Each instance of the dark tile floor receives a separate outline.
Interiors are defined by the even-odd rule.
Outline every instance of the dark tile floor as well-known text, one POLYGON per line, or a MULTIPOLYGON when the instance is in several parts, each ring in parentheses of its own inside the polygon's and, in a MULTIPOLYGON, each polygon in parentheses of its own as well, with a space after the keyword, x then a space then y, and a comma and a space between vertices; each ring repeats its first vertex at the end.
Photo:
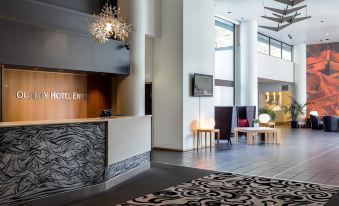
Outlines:
POLYGON ((255 145, 247 145, 243 136, 237 144, 233 142, 233 146, 227 147, 223 145, 225 150, 219 151, 215 149, 210 150, 206 149, 199 150, 198 154, 196 150, 182 153, 156 150, 152 151, 152 161, 157 162, 184 166, 205 169, 242 174, 300 181, 339 186, 339 133, 330 133, 309 129, 295 129, 293 130, 288 127, 282 127, 282 143, 279 145, 261 143, 259 137, 255 145))

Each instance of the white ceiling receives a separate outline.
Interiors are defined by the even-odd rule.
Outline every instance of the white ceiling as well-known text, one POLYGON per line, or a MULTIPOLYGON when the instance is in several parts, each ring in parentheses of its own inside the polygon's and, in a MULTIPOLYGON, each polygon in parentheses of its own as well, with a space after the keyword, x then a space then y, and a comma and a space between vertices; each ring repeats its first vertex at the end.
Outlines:
MULTIPOLYGON (((313 18, 293 24, 279 32, 270 31, 259 27, 259 32, 263 33, 274 38, 293 45, 304 42, 308 44, 331 42, 339 42, 339 0, 307 0, 307 14, 313 18), (288 39, 288 34, 292 35, 293 40, 288 39), (324 20, 324 24, 320 22, 324 20), (328 38, 329 40, 324 40, 328 38)), ((276 26, 278 24, 262 18, 261 16, 265 15, 264 6, 284 9, 285 5, 273 0, 214 0, 215 2, 216 14, 221 15, 240 22, 246 20, 258 20, 258 25, 269 26, 276 26)), ((300 17, 305 16, 306 13, 306 9, 302 9, 300 17)), ((267 16, 272 16, 270 11, 266 10, 267 16)), ((302 2, 299 6, 305 5, 302 2)))

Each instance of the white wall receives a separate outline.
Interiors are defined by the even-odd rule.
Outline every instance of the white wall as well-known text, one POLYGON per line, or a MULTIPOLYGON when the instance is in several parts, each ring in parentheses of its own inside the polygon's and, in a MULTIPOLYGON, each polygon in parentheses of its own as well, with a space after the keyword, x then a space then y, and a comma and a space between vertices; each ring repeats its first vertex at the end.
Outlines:
MULTIPOLYGON (((185 150, 193 148, 193 133, 191 129, 191 125, 194 121, 199 119, 199 98, 191 96, 191 78, 193 73, 200 73, 214 75, 215 65, 215 58, 214 21, 214 4, 212 0, 183 0, 183 74, 183 149, 185 150)), ((200 117, 202 120, 211 118, 214 119, 214 97, 206 97, 204 98, 200 98, 200 117)))
POLYGON ((154 39, 150 38, 151 37, 146 37, 145 46, 145 82, 149 83, 153 82, 154 76, 154 39))
POLYGON ((155 38, 154 43, 154 93, 154 111, 153 115, 154 121, 154 147, 178 150, 187 150, 193 148, 193 132, 191 129, 191 125, 194 121, 199 119, 199 107, 200 105, 200 117, 204 119, 214 118, 214 100, 212 97, 202 98, 199 105, 199 98, 191 97, 191 81, 193 73, 214 74, 214 15, 214 7, 213 0, 161 0, 161 35, 155 38))
POLYGON ((155 60, 154 71, 154 90, 153 94, 154 102, 153 108, 154 128, 154 147, 182 150, 183 146, 183 72, 183 0, 159 0, 161 3, 161 36, 156 38, 154 42, 154 56, 155 60))
POLYGON ((262 78, 272 80, 274 80, 286 82, 294 82, 294 64, 293 62, 274 57, 266 54, 260 53, 258 51, 257 55, 258 59, 258 78, 262 78))

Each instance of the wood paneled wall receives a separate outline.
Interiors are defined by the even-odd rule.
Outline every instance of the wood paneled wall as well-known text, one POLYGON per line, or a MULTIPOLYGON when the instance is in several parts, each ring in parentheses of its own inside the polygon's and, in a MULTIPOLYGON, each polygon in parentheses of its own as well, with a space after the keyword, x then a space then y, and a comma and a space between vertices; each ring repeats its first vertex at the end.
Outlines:
POLYGON ((111 84, 112 78, 108 76, 71 73, 52 72, 14 69, 5 67, 3 73, 2 92, 3 90, 2 101, 3 105, 2 109, 4 122, 13 121, 55 120, 60 119, 87 118, 98 117, 103 109, 112 108, 112 93, 111 84), (83 93, 87 93, 87 98, 83 99, 53 99, 49 98, 39 99, 18 99, 16 95, 18 91, 29 92, 49 92, 53 91, 57 92, 74 93, 72 92, 83 93))

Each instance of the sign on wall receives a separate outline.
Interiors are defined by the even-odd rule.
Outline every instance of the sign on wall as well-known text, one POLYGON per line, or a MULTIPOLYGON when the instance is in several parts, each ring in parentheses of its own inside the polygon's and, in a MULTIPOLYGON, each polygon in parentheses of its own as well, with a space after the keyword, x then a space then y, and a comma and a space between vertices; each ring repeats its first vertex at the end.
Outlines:
POLYGON ((16 98, 19 99, 46 99, 65 100, 86 100, 87 98, 87 93, 69 92, 58 92, 54 91, 46 92, 47 91, 41 92, 35 92, 37 91, 32 92, 22 91, 21 90, 16 92, 16 98))

